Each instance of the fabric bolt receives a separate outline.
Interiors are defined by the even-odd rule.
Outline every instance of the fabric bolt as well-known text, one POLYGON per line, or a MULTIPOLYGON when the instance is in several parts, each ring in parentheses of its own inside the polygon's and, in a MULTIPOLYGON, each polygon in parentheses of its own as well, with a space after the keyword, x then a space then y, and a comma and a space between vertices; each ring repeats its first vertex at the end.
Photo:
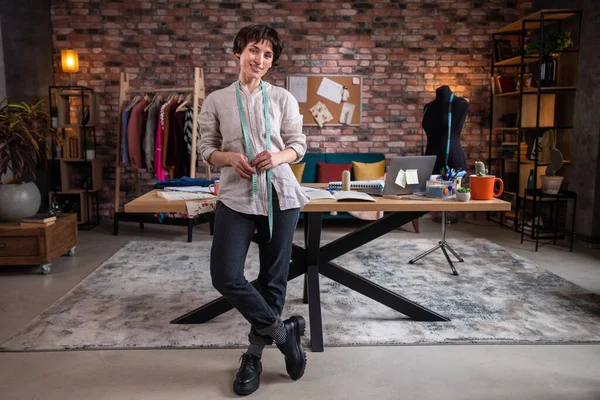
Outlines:
POLYGON ((127 130, 128 151, 129 155, 130 165, 135 168, 142 168, 142 159, 141 144, 142 130, 144 119, 144 109, 147 105, 146 100, 141 100, 131 108, 127 130))
MULTIPOLYGON (((201 136, 200 151, 203 160, 207 161, 214 151, 232 152, 247 154, 242 131, 234 84, 212 93, 204 101, 199 118, 201 136)), ((295 162, 299 162, 306 152, 305 136, 302 132, 302 120, 296 99, 286 90, 269 84, 265 82, 269 99, 269 113, 271 121, 271 143, 272 151, 281 151, 291 147, 299 156, 295 162)), ((268 215, 266 171, 258 172, 258 199, 252 199, 252 181, 240 177, 231 166, 226 166, 221 169, 219 199, 231 209, 245 214, 268 215)), ((241 88, 242 102, 248 125, 253 154, 257 155, 266 149, 264 107, 262 91, 260 86, 250 94, 245 86, 241 88)), ((285 163, 272 169, 274 191, 277 195, 282 210, 303 207, 309 200, 297 181, 289 165, 285 163)))
POLYGON ((154 170, 153 163, 154 159, 155 143, 155 139, 157 130, 158 118, 158 112, 163 101, 156 99, 149 108, 147 113, 145 134, 143 144, 143 149, 145 157, 145 161, 149 172, 153 172, 154 170))

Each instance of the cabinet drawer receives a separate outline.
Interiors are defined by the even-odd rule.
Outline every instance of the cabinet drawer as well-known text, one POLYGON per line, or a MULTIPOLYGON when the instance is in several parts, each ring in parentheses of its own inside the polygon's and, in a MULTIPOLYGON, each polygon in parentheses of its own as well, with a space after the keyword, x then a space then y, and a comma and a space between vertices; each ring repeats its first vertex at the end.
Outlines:
POLYGON ((35 256, 39 255, 38 239, 37 235, 32 237, 0 237, 0 257, 20 257, 35 256))

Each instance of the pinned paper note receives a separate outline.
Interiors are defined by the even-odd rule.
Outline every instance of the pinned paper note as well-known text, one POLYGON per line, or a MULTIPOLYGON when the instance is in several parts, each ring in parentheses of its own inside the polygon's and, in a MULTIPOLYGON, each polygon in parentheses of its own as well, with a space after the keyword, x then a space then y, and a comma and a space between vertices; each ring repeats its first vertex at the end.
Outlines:
POLYGON ((355 109, 355 105, 350 103, 344 103, 340 114, 340 120, 339 118, 340 123, 348 125, 351 124, 351 123, 355 109))
POLYGON ((329 100, 338 104, 340 103, 342 99, 343 85, 333 81, 325 77, 322 80, 320 85, 317 91, 317 94, 329 100))
POLYGON ((360 84, 360 77, 353 77, 353 84, 356 85, 360 84))
POLYGON ((342 97, 342 101, 348 101, 350 94, 348 89, 344 87, 343 90, 342 97))
POLYGON ((299 103, 305 103, 307 100, 307 87, 308 77, 289 76, 289 89, 290 93, 294 96, 299 103))
POLYGON ((418 170, 416 169, 409 169, 407 170, 406 171, 406 183, 410 185, 417 184, 419 184, 418 174, 418 170))
POLYGON ((406 172, 402 169, 400 169, 397 176, 395 180, 395 183, 403 188, 407 187, 406 186, 406 172))
POLYGON ((320 127, 322 127, 327 122, 334 119, 326 106, 322 102, 318 101, 314 106, 310 108, 310 111, 313 116, 320 127))

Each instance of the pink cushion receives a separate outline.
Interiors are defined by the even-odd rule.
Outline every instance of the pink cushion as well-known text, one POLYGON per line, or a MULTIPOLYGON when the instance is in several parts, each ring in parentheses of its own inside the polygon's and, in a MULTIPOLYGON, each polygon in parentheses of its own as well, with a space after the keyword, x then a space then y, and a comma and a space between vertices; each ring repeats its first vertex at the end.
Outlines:
POLYGON ((327 183, 337 181, 342 181, 342 172, 346 170, 351 171, 352 167, 352 163, 346 164, 330 164, 323 162, 318 162, 318 183, 327 183))

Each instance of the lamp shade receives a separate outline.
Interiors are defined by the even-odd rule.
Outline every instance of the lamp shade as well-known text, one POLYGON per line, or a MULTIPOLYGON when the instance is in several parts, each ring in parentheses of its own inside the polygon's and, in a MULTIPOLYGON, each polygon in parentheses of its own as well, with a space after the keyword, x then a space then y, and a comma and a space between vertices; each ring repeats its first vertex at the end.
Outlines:
POLYGON ((61 50, 61 58, 62 68, 63 72, 70 72, 70 73, 79 71, 79 63, 78 52, 75 50, 61 50))

